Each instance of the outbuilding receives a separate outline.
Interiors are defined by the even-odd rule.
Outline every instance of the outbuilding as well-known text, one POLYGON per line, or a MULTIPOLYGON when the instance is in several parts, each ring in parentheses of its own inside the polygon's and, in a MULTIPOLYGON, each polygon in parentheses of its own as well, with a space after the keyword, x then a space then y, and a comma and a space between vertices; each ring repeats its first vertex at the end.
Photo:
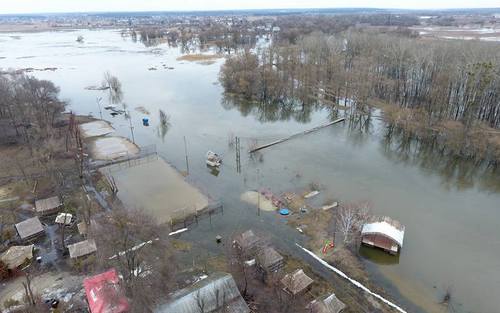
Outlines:
POLYGON ((284 276, 281 282, 284 287, 284 291, 288 294, 294 297, 305 294, 309 290, 314 281, 310 277, 306 275, 302 269, 298 269, 284 276))
POLYGON ((392 254, 397 254, 403 246, 403 243, 405 228, 406 227, 399 222, 389 217, 379 217, 374 219, 369 223, 364 224, 361 233, 361 242, 365 245, 382 249, 392 254))
POLYGON ((274 248, 270 247, 264 247, 258 254, 256 260, 258 267, 259 272, 262 274, 262 279, 266 279, 268 275, 275 273, 280 272, 284 265, 284 259, 274 248))
POLYGON ((152 311, 155 313, 191 313, 195 312, 214 313, 218 312, 237 313, 250 313, 249 308, 242 297, 232 276, 226 273, 215 273, 191 286, 173 293, 170 301, 160 305, 152 311))
POLYGON ((338 299, 334 293, 317 299, 316 299, 310 303, 308 307, 311 313, 339 313, 343 311, 346 307, 344 303, 338 299))
POLYGON ((92 239, 87 239, 89 240, 84 240, 74 244, 70 245, 68 245, 69 255, 70 253, 70 258, 77 258, 86 256, 96 252, 97 250, 96 244, 94 240, 92 239))
POLYGON ((42 199, 35 201, 35 212, 39 215, 50 215, 58 212, 58 211, 62 206, 62 204, 58 196, 54 196, 46 199, 42 199))
POLYGON ((22 241, 28 241, 36 238, 44 233, 44 229, 43 226, 38 217, 33 217, 21 222, 16 224, 15 226, 18 233, 22 241))
POLYGON ((118 274, 114 268, 109 271, 84 279, 83 283, 89 306, 91 313, 121 313, 128 312, 129 306, 128 302, 124 295, 120 286, 118 274))
POLYGON ((237 249, 246 256, 254 256, 257 252, 260 247, 261 240, 252 230, 248 230, 240 234, 235 237, 234 242, 235 248, 237 249))
POLYGON ((0 261, 7 265, 8 269, 15 269, 24 264, 33 258, 33 254, 34 244, 26 246, 12 246, 6 251, 0 255, 0 261))

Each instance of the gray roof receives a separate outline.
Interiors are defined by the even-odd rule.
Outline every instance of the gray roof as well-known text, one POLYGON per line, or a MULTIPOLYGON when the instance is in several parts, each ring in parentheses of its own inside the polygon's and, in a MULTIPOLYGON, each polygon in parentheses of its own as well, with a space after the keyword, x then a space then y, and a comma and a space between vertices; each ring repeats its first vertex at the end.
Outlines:
POLYGON ((62 205, 61 201, 60 201, 59 197, 55 196, 50 198, 38 200, 35 203, 35 211, 38 213, 42 213, 49 212, 58 208, 62 205))
POLYGON ((230 274, 224 273, 215 273, 187 288, 178 291, 172 295, 172 300, 166 303, 159 305, 154 311, 154 313, 191 313, 200 312, 202 307, 204 313, 209 313, 218 312, 225 306, 224 312, 231 313, 249 313, 250 311, 246 303, 241 296, 234 280, 230 274))
POLYGON ((26 239, 30 237, 35 236, 43 232, 44 232, 43 226, 42 225, 38 217, 35 217, 31 218, 16 224, 15 226, 19 235, 22 239, 26 239))
POLYGON ((94 240, 92 239, 88 239, 68 246, 69 253, 71 258, 76 258, 84 256, 93 253, 97 251, 97 248, 94 240))

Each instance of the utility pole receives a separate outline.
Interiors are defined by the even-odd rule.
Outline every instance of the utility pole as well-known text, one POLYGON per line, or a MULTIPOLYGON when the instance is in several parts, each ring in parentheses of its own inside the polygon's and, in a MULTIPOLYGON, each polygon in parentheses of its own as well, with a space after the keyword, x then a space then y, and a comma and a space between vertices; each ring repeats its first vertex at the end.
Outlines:
POLYGON ((130 111, 129 110, 127 115, 128 115, 129 122, 131 133, 133 143, 135 144, 135 141, 133 129, 134 129, 131 119, 130 111))
POLYGON ((96 100, 98 107, 100 115, 101 121, 103 118, 102 114, 101 103, 102 97, 97 97, 96 100))
POLYGON ((240 142, 240 138, 238 137, 235 138, 236 157, 236 161, 237 173, 241 173, 241 165, 240 142))
POLYGON ((185 136, 183 137, 184 141, 185 156, 186 162, 186 173, 189 174, 189 169, 188 158, 187 147, 186 138, 185 136))
POLYGON ((259 173, 260 173, 258 168, 257 171, 257 186, 258 200, 257 211, 259 217, 260 215, 260 184, 259 175, 260 177, 259 173))

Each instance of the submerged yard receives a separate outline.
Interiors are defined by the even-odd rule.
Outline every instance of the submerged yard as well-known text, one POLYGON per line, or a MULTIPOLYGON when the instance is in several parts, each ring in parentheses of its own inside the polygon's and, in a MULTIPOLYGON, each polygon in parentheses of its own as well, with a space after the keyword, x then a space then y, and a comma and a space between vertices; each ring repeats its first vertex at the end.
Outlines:
POLYGON ((157 158, 152 160, 138 160, 138 164, 129 165, 125 163, 114 165, 101 169, 103 173, 111 175, 116 183, 118 190, 118 196, 127 208, 140 209, 154 217, 160 223, 168 223, 173 219, 182 219, 194 214, 206 208, 209 203, 208 198, 193 186, 186 182, 184 177, 175 169, 161 158, 157 158))
MULTIPOLYGON (((329 111, 324 109, 290 111, 290 107, 265 107, 250 103, 238 103, 224 97, 222 88, 217 84, 219 70, 223 60, 216 57, 183 56, 179 49, 165 46, 146 47, 121 37, 118 31, 81 31, 21 34, 15 41, 6 35, 1 37, 6 59, 1 61, 13 68, 57 66, 58 70, 35 73, 38 77, 51 80, 61 88, 61 96, 70 100, 69 108, 80 114, 99 115, 95 97, 107 97, 107 90, 85 90, 87 86, 99 84, 104 70, 110 70, 121 80, 124 92, 123 99, 130 107, 142 106, 144 110, 132 111, 130 119, 104 112, 104 117, 126 143, 105 136, 98 139, 94 158, 112 158, 138 152, 130 135, 132 125, 138 146, 154 144, 169 163, 160 159, 134 164, 123 163, 102 169, 103 173, 112 175, 118 188, 118 197, 128 208, 144 210, 162 224, 193 213, 209 205, 209 194, 222 199, 225 207, 224 215, 201 223, 198 227, 180 235, 182 239, 221 253, 223 248, 215 243, 215 236, 221 234, 225 240, 235 232, 251 228, 265 232, 283 247, 294 247, 296 242, 310 233, 314 240, 313 249, 318 255, 323 243, 324 221, 322 216, 309 215, 310 229, 303 228, 304 235, 294 229, 308 223, 305 216, 280 217, 268 206, 257 212, 254 204, 260 200, 246 191, 268 188, 278 193, 303 189, 312 182, 319 182, 326 198, 372 201, 374 213, 389 215, 403 222, 407 227, 407 236, 401 255, 388 262, 376 252, 363 256, 361 265, 351 260, 352 255, 340 255, 330 260, 348 263, 356 267, 365 265, 373 280, 386 288, 390 296, 414 312, 434 311, 446 287, 452 286, 457 312, 494 312, 498 306, 496 298, 500 255, 498 249, 491 249, 493 238, 499 237, 498 180, 490 177, 486 180, 466 175, 457 175, 454 167, 440 166, 446 160, 429 162, 424 154, 412 154, 402 146, 395 148, 385 142, 384 128, 379 119, 373 119, 365 130, 341 124, 273 147, 255 156, 247 154, 253 144, 269 142, 329 121, 329 111), (223 155, 224 162, 219 171, 211 171, 206 167, 204 157, 208 149, 223 155), (242 171, 236 171, 235 149, 228 140, 232 134, 242 138, 241 160, 242 171), (189 176, 184 178, 174 167, 184 168, 189 158, 189 176), (160 108, 169 115, 168 123, 161 123, 158 115, 160 108), (85 44, 77 45, 74 38, 81 33, 87 39, 85 44), (159 64, 175 65, 175 69, 165 70, 159 64), (147 116, 151 126, 144 126, 140 121, 147 116), (211 61, 209 65, 201 66, 196 61, 211 61), (203 188, 203 192, 186 181, 188 180, 203 188), (33 58, 23 59, 28 50, 33 58), (159 70, 148 71, 155 65, 159 70)), ((8 175, 17 175, 15 158, 9 153, 8 163, 0 165, 8 175)), ((103 135, 109 131, 104 124, 95 135, 103 135)), ((339 292, 349 296, 351 290, 339 292)))

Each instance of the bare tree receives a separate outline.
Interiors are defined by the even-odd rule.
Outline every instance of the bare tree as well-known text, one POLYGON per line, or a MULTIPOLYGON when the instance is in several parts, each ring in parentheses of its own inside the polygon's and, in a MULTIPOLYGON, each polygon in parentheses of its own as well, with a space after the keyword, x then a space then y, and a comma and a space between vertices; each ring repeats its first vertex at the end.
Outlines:
POLYGON ((92 229, 92 236, 99 238, 98 247, 98 260, 103 269, 113 266, 120 272, 123 277, 124 286, 127 296, 133 300, 132 305, 144 311, 150 311, 157 301, 175 287, 173 280, 176 269, 168 236, 169 231, 166 227, 160 226, 152 219, 139 211, 115 208, 112 212, 92 229))
POLYGON ((347 244, 351 241, 354 234, 358 232, 363 224, 366 220, 371 206, 367 203, 350 203, 340 206, 337 211, 336 218, 338 230, 342 233, 343 237, 343 242, 347 244))

